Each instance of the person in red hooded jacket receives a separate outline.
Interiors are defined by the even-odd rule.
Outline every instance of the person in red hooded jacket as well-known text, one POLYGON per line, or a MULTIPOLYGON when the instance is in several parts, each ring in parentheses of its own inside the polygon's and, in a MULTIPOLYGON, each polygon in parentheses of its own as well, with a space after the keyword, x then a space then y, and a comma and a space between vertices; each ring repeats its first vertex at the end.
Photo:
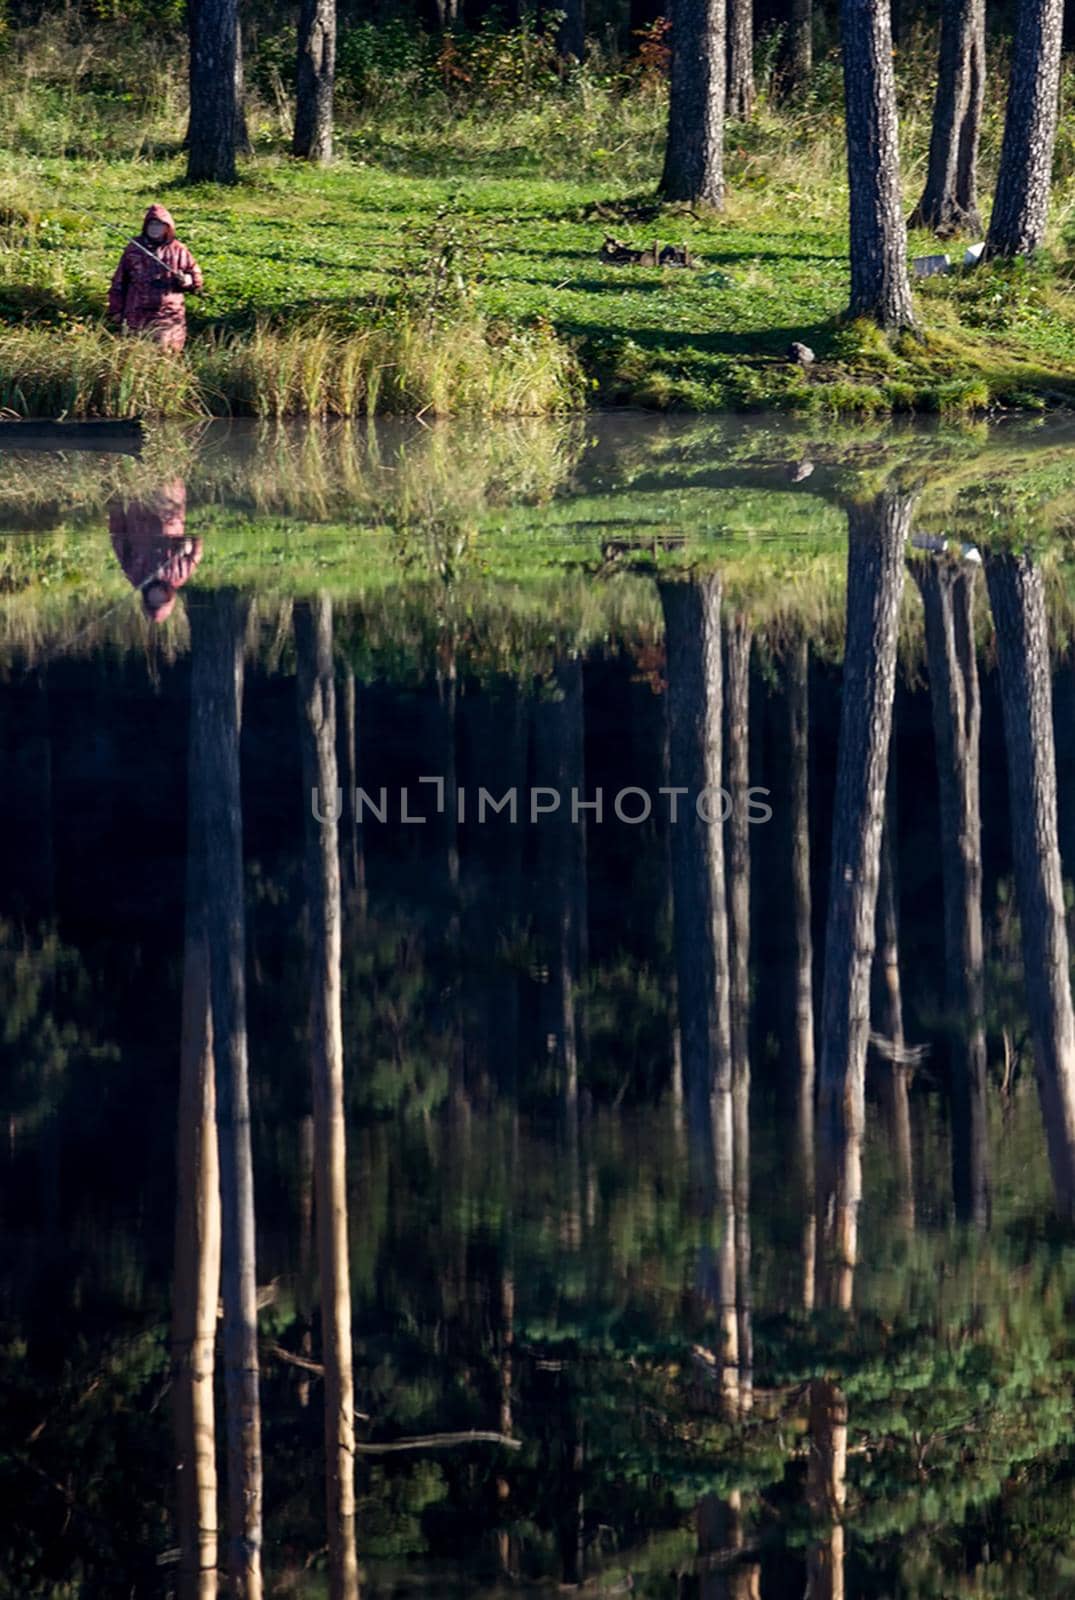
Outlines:
POLYGON ((202 558, 202 540, 186 537, 186 489, 184 480, 177 478, 162 484, 143 500, 113 503, 109 510, 110 533, 114 550, 129 581, 140 593, 145 617, 154 624, 165 621, 175 607, 178 590, 192 574, 202 558))
POLYGON ((203 291, 203 275, 188 247, 176 238, 174 219, 165 207, 156 203, 147 209, 139 239, 126 245, 111 283, 108 299, 108 315, 128 331, 148 333, 163 349, 181 352, 186 340, 185 293, 203 291))

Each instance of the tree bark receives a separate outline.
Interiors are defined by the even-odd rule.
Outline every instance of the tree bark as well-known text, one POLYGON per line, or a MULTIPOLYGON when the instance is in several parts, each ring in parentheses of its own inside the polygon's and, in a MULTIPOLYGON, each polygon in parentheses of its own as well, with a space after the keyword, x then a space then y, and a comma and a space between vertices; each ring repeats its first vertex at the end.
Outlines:
POLYGON ((789 730, 789 809, 791 833, 791 886, 795 955, 794 978, 794 1031, 797 1072, 797 1131, 799 1174, 803 1200, 802 1258, 803 1262, 803 1308, 813 1310, 815 1295, 816 1212, 815 1207, 815 1101, 816 1067, 814 1025, 812 918, 809 819, 809 644, 804 636, 790 645, 786 669, 789 730))
POLYGON ((187 178, 191 182, 234 183, 237 177, 236 152, 240 128, 238 93, 239 29, 237 0, 191 0, 188 16, 190 50, 189 73, 190 101, 187 178))
POLYGON ((900 183, 897 115, 888 0, 841 0, 841 14, 849 185, 851 290, 849 315, 871 318, 887 331, 914 328, 915 322, 907 263, 907 244, 900 183))
POLYGON ((896 668, 898 623, 903 577, 903 548, 910 522, 914 496, 887 490, 870 504, 849 506, 847 615, 821 1021, 820 1102, 823 1124, 839 1133, 862 1134, 864 1119, 864 1072, 870 1020, 870 975, 874 946, 879 867, 896 668))
POLYGON ((217 1592, 217 1482, 215 1441, 214 1362, 220 1279, 221 1222, 216 1123, 207 910, 205 784, 200 765, 204 754, 192 719, 188 769, 188 829, 177 1164, 177 1191, 172 1359, 177 1447, 179 1575, 179 1600, 214 1600, 217 1592))
POLYGON ((297 44, 296 107, 292 146, 293 154, 319 164, 331 162, 333 154, 333 109, 336 43, 336 0, 301 0, 297 44))
POLYGON ((726 824, 727 858, 727 910, 730 969, 729 1011, 732 1057, 737 1333, 739 1412, 744 1415, 752 1407, 753 1375, 750 1207, 750 1073, 749 1043, 750 987, 750 845, 748 813, 749 795, 749 693, 752 634, 747 618, 737 613, 726 628, 727 789, 730 807, 726 824))
POLYGON ((729 1095, 732 1082, 728 947, 723 836, 719 800, 722 766, 721 580, 714 573, 692 583, 661 583, 660 594, 666 629, 670 784, 687 792, 676 797, 677 810, 671 828, 674 929, 684 1086, 692 1147, 712 1146, 711 1098, 715 1089, 729 1095), (702 794, 706 816, 700 815, 698 801, 702 794))
POLYGON ((1018 0, 1005 126, 993 208, 986 244, 986 255, 1006 257, 1032 254, 1044 240, 1048 218, 1053 152, 1057 127, 1063 0, 1018 0))
POLYGON ((945 993, 951 1049, 954 1188, 957 1215, 985 1225, 989 1215, 989 1174, 986 1041, 984 1026, 984 960, 981 904, 982 882, 980 803, 980 700, 973 623, 975 567, 931 558, 915 561, 912 567, 922 595, 940 802, 945 955, 945 993))
POLYGON ((1043 578, 1029 555, 997 554, 986 558, 986 576, 995 626, 1006 746, 1016 891, 1020 919, 1028 1010, 1034 1040, 1039 1092, 1057 1208, 1075 1215, 1075 1029, 1058 839, 1051 677, 1043 578))
POLYGON ((192 631, 192 736, 197 749, 206 844, 207 916, 221 1202, 221 1275, 227 1430, 229 1576, 233 1593, 247 1600, 261 1600, 262 1486, 255 1260, 255 1226, 245 1004, 245 941, 239 751, 246 603, 230 590, 207 594, 190 608, 192 631))
POLYGON ((585 54, 585 0, 562 0, 558 8, 563 14, 557 34, 557 52, 563 60, 581 62, 585 54))
POLYGON ((805 93, 812 75, 813 17, 813 0, 791 0, 787 66, 785 80, 785 96, 791 99, 799 98, 805 93))
POLYGON ((980 232, 982 225, 977 206, 977 160, 984 91, 985 26, 985 0, 943 0, 937 80, 926 182, 922 197, 908 225, 928 227, 945 238, 963 231, 980 232))
POLYGON ((690 202, 721 210, 724 203, 723 145, 726 90, 726 0, 668 0, 671 25, 671 62, 668 130, 660 192, 666 200, 690 202))
POLYGON ((815 1523, 827 1525, 825 1533, 810 1545, 807 1561, 810 1600, 842 1600, 845 1592, 844 1574, 845 1536, 843 1521, 846 1499, 846 1480, 848 1409, 844 1392, 828 1378, 814 1378, 809 1385, 810 1452, 807 1479, 807 1498, 815 1523))
POLYGON ((880 855, 876 958, 877 986, 881 994, 879 1035, 883 1038, 881 1069, 884 1084, 883 1101, 896 1174, 900 1224, 906 1229, 914 1229, 913 1158, 909 1102, 910 1072, 906 1059, 900 968, 898 876, 896 862, 897 834, 897 794, 895 778, 895 752, 891 745, 887 779, 885 812, 880 855))
POLYGON ((364 838, 355 803, 355 795, 358 784, 357 749, 358 695, 354 671, 347 667, 343 681, 343 723, 341 731, 342 762, 343 816, 346 820, 346 828, 341 834, 341 857, 344 868, 344 884, 355 905, 360 923, 364 922, 367 911, 367 897, 364 838))
POLYGON ((344 1100, 341 974, 341 893, 338 838, 335 694, 331 601, 324 595, 315 602, 298 604, 294 616, 305 807, 304 871, 310 960, 310 1049, 314 1135, 315 1200, 321 1293, 321 1322, 325 1386, 326 1500, 331 1600, 358 1600, 358 1572, 355 1538, 354 1444, 354 1399, 344 1100), (314 792, 321 798, 319 821, 313 806, 314 792))
POLYGON ((753 17, 753 0, 729 0, 727 16, 728 44, 728 76, 726 116, 740 120, 749 120, 753 113, 756 97, 753 64, 754 34, 753 17))

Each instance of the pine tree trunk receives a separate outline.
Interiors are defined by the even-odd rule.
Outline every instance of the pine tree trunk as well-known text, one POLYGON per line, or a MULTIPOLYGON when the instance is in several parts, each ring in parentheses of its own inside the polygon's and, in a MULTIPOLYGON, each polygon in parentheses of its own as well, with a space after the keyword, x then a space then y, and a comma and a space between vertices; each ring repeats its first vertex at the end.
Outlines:
POLYGON ((899 892, 896 860, 897 840, 897 796, 894 739, 891 743, 880 859, 876 957, 877 987, 880 993, 880 1033, 884 1040, 883 1059, 880 1064, 884 1087, 883 1102, 896 1175, 900 1223, 906 1230, 914 1227, 913 1161, 909 1097, 910 1073, 905 1061, 906 1052, 902 1005, 899 934, 899 892))
POLYGON ((214 1367, 220 1276, 220 1210, 207 917, 206 834, 203 807, 205 783, 199 767, 204 753, 197 738, 191 737, 188 764, 188 841, 177 1162, 177 1192, 172 1360, 177 1444, 179 1600, 214 1600, 217 1593, 217 1482, 215 1440, 214 1367))
POLYGON ((787 66, 785 78, 785 97, 793 99, 800 98, 807 90, 812 75, 813 65, 813 0, 790 0, 790 18, 787 66))
POLYGON ((304 872, 310 958, 310 1048, 314 1134, 315 1201, 321 1293, 321 1323, 325 1384, 326 1507, 331 1600, 358 1600, 358 1572, 355 1539, 354 1402, 344 1099, 341 972, 341 893, 338 838, 335 694, 331 601, 322 595, 316 602, 297 605, 294 616, 304 791, 306 798, 304 872), (313 792, 321 796, 321 820, 313 813, 313 792))
POLYGON ((236 151, 239 134, 239 110, 237 98, 239 37, 237 0, 193 0, 188 17, 190 48, 189 80, 190 86, 187 179, 191 182, 236 182, 236 151))
POLYGON ((986 574, 996 633, 1006 747, 1016 889, 1019 910, 1028 1011, 1034 1040, 1039 1092, 1057 1206, 1063 1213, 1075 1214, 1075 1025, 1070 980, 1070 960, 1059 855, 1051 677, 1043 578, 1028 555, 997 554, 986 558, 986 574))
POLYGON ((789 804, 791 839, 791 886, 794 939, 794 1032, 797 1073, 797 1137, 799 1176, 803 1206, 802 1258, 803 1262, 803 1309, 812 1310, 815 1299, 816 1212, 815 1207, 815 1105, 816 1068, 813 989, 813 959, 809 816, 809 644, 804 636, 789 646, 786 671, 787 677, 789 804))
POLYGON ((355 795, 358 784, 358 692, 354 671, 347 667, 343 681, 343 712, 341 736, 343 815, 347 825, 341 835, 341 853, 345 889, 354 901, 360 923, 364 922, 367 910, 367 898, 364 839, 355 804, 355 795))
POLYGON ((888 0, 841 0, 850 210, 851 315, 871 318, 888 331, 913 328, 915 322, 907 263, 907 244, 900 185, 897 114, 888 0))
POLYGON ((666 200, 685 201, 720 209, 724 208, 723 142, 726 90, 726 0, 668 0, 671 25, 671 63, 668 130, 660 192, 666 200))
POLYGON ((810 1547, 807 1558, 808 1590, 811 1600, 842 1600, 845 1592, 844 1573, 845 1541, 843 1518, 845 1509, 848 1429, 848 1408, 844 1392, 828 1378, 814 1378, 809 1385, 809 1422, 810 1444, 807 1474, 807 1499, 814 1520, 819 1526, 819 1537, 810 1547))
POLYGON ((1044 240, 1048 218, 1053 152, 1057 125, 1063 0, 1019 0, 1003 141, 986 253, 991 256, 1011 257, 1032 254, 1044 240))
POLYGON ((659 585, 666 630, 670 785, 687 791, 677 796, 675 820, 670 821, 674 925, 684 1087, 692 1147, 712 1145, 711 1099, 715 1088, 728 1096, 731 1086, 730 986, 723 836, 719 800, 722 766, 721 580, 714 573, 692 583, 669 582, 659 585), (703 807, 709 819, 699 814, 698 797, 708 791, 703 807))
POLYGON ((245 1600, 261 1600, 262 1488, 255 1256, 255 1228, 245 1004, 245 940, 239 752, 246 604, 232 591, 217 591, 200 598, 190 609, 192 636, 192 738, 196 744, 206 842, 207 914, 221 1209, 222 1347, 226 1397, 228 1494, 228 1569, 233 1592, 245 1600))
POLYGON ((585 54, 585 0, 562 0, 558 8, 564 14, 557 33, 557 51, 561 58, 581 62, 585 54))
POLYGON ((946 999, 951 1040, 953 1164, 957 1215, 986 1224, 989 1212, 986 1039, 984 1028, 984 960, 981 904, 982 884, 980 801, 980 700, 973 623, 975 567, 932 558, 916 561, 912 567, 922 593, 940 802, 945 949, 946 999))
POLYGON ((903 549, 909 528, 914 497, 887 490, 873 502, 848 507, 847 615, 821 1021, 820 1106, 824 1125, 861 1137, 864 1121, 864 1072, 870 1020, 870 974, 874 948, 880 855, 895 682, 898 626, 903 577, 903 549))
POLYGON ((985 0, 943 0, 937 82, 925 189, 908 225, 929 227, 944 238, 962 231, 980 232, 982 226, 976 203, 977 157, 984 91, 985 0))
POLYGON ((296 88, 296 107, 292 148, 293 154, 319 164, 331 162, 333 154, 333 108, 336 41, 336 0, 301 0, 298 34, 296 88))
POLYGON ((729 0, 727 16, 728 44, 728 80, 726 110, 727 117, 742 120, 749 120, 753 113, 756 95, 753 66, 754 31, 753 22, 753 0, 729 0))
POLYGON ((751 1275, 749 1111, 750 1092, 749 1027, 750 997, 750 845, 748 816, 749 764, 749 689, 752 634, 747 619, 739 613, 730 620, 725 634, 727 739, 726 744, 727 788, 730 804, 726 825, 727 865, 727 912, 729 943, 730 983, 729 999, 733 1095, 733 1158, 737 1302, 738 1399, 740 1415, 752 1409, 753 1367, 751 1275))

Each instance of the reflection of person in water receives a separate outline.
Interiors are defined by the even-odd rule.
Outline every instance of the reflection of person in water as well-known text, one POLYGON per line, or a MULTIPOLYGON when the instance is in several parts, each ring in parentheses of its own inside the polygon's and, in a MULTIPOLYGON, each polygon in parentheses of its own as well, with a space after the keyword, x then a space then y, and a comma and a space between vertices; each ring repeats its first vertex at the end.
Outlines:
POLYGON ((113 547, 129 582, 140 591, 145 614, 151 622, 163 622, 174 609, 177 591, 188 579, 202 558, 202 540, 186 537, 186 491, 184 481, 178 478, 163 484, 145 499, 115 504, 110 508, 109 525, 113 547))

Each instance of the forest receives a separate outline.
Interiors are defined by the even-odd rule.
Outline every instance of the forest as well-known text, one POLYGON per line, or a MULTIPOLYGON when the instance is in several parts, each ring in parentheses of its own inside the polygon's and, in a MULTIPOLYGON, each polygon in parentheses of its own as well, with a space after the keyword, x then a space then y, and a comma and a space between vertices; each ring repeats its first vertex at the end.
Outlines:
POLYGON ((0 74, 6 114, 0 141, 0 403, 8 416, 534 414, 627 404, 659 410, 958 415, 1067 406, 1075 370, 1068 217, 1075 164, 1061 5, 931 5, 734 0, 530 7, 302 5, 92 1, 55 12, 8 1, 0 33, 0 74), (154 338, 118 338, 107 286, 149 203, 166 201, 202 284, 177 292, 191 332, 181 359, 161 363, 154 338))

